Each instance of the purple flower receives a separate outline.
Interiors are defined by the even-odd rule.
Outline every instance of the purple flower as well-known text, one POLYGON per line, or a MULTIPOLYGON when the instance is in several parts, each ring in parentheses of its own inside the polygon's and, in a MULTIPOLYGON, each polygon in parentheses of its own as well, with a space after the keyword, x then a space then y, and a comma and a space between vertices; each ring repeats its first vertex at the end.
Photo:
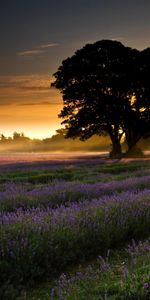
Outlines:
POLYGON ((146 281, 143 286, 145 288, 143 289, 148 289, 149 287, 149 285, 146 281))
POLYGON ((83 272, 76 272, 76 277, 81 278, 83 274, 81 273, 83 272))

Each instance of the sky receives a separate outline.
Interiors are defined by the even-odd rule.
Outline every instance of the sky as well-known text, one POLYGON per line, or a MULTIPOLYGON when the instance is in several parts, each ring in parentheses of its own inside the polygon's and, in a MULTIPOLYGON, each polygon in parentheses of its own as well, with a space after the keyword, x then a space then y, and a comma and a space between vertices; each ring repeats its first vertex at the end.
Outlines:
POLYGON ((139 49, 150 47, 150 0, 75 0, 12 0, 1 0, 0 9, 0 132, 8 136, 12 135, 14 131, 21 132, 32 138, 42 138, 49 137, 55 133, 55 130, 60 128, 61 120, 57 118, 63 104, 60 93, 53 88, 50 88, 50 84, 53 80, 53 75, 61 64, 62 60, 73 55, 76 50, 81 48, 87 43, 92 43, 98 40, 105 39, 114 39, 120 41, 125 45, 139 49))

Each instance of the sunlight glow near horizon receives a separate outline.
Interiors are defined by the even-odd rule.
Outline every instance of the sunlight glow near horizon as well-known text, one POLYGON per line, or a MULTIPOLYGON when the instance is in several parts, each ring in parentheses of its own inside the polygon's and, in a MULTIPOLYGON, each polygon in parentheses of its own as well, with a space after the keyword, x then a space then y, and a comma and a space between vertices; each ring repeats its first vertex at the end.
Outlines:
POLYGON ((77 49, 81 49, 86 43, 93 43, 99 40, 106 39, 118 40, 127 46, 141 50, 150 46, 150 20, 149 16, 150 6, 150 1, 147 0, 137 1, 135 6, 134 1, 124 1, 118 0, 110 2, 94 0, 87 5, 86 1, 76 0, 76 2, 67 0, 65 1, 56 1, 48 0, 43 3, 39 0, 35 4, 33 0, 17 1, 2 1, 0 15, 1 40, 0 55, 0 132, 7 136, 12 136, 14 131, 21 132, 32 138, 44 138, 52 136, 57 129, 61 128, 61 119, 57 118, 63 106, 62 95, 55 89, 50 87, 50 83, 54 80, 53 75, 57 70, 63 60, 73 55, 77 49))
POLYGON ((50 105, 52 104, 38 104, 34 105, 27 105, 23 106, 14 104, 7 106, 2 106, 0 112, 0 117, 1 123, 0 130, 0 134, 4 134, 7 137, 12 136, 15 131, 19 133, 23 132, 27 136, 31 138, 37 138, 41 139, 45 138, 50 137, 56 133, 56 130, 61 128, 61 120, 57 117, 62 107, 62 104, 50 105))
POLYGON ((31 138, 36 138, 41 139, 45 138, 50 137, 55 134, 57 129, 61 128, 61 120, 57 117, 62 108, 62 101, 60 93, 54 88, 50 88, 50 84, 52 80, 52 78, 46 74, 37 75, 35 74, 27 76, 22 75, 20 76, 0 76, 0 120, 0 134, 4 134, 7 138, 8 136, 12 137, 14 131, 19 133, 23 132, 27 136, 31 138))
POLYGON ((17 128, 19 127, 14 127, 11 129, 1 128, 0 134, 3 134, 6 138, 11 137, 13 137, 13 133, 15 132, 19 133, 23 133, 25 136, 30 138, 31 139, 39 139, 41 140, 46 138, 50 138, 54 135, 56 134, 56 130, 61 128, 61 125, 59 128, 54 126, 53 128, 51 127, 49 131, 48 128, 46 128, 42 127, 41 129, 34 127, 31 129, 27 127, 17 128))

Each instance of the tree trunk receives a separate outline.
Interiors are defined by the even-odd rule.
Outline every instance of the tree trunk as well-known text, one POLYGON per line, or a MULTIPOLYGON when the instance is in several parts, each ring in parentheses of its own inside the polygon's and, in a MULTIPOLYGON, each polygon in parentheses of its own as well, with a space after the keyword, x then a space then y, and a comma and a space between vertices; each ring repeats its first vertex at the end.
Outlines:
POLYGON ((116 158, 120 159, 122 156, 122 151, 119 139, 112 139, 112 151, 110 153, 110 158, 116 158))
POLYGON ((143 153, 141 149, 137 147, 137 143, 140 139, 141 138, 141 134, 135 131, 136 130, 128 129, 128 131, 126 131, 126 140, 128 147, 128 149, 125 155, 127 157, 142 157, 143 155, 143 153))
POLYGON ((125 157, 132 158, 140 158, 144 157, 144 155, 141 149, 136 146, 132 147, 131 149, 127 150, 126 154, 125 152, 125 157))
POLYGON ((114 127, 110 124, 108 124, 108 133, 109 131, 110 138, 112 142, 112 150, 109 155, 111 159, 112 158, 115 158, 120 159, 122 156, 122 151, 120 141, 119 128, 118 124, 115 124, 114 127))

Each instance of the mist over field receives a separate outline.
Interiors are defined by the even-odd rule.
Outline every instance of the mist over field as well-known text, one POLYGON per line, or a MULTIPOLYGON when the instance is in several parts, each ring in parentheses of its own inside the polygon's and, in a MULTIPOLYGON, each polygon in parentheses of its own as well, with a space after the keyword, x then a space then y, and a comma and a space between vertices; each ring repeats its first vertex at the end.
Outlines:
MULTIPOLYGON (((1 134, 0 143, 0 152, 2 153, 6 152, 10 153, 17 152, 55 152, 59 153, 64 152, 110 152, 111 148, 111 142, 109 137, 105 136, 100 137, 96 135, 85 141, 80 141, 79 138, 75 139, 65 139, 63 130, 59 130, 56 134, 49 138, 46 138, 42 140, 38 139, 32 139, 26 136, 22 133, 14 133, 13 137, 6 137, 1 134)), ((150 150, 150 138, 146 139, 142 139, 138 142, 138 146, 144 151, 150 150)), ((123 150, 127 149, 126 148, 126 144, 122 143, 123 150)))

